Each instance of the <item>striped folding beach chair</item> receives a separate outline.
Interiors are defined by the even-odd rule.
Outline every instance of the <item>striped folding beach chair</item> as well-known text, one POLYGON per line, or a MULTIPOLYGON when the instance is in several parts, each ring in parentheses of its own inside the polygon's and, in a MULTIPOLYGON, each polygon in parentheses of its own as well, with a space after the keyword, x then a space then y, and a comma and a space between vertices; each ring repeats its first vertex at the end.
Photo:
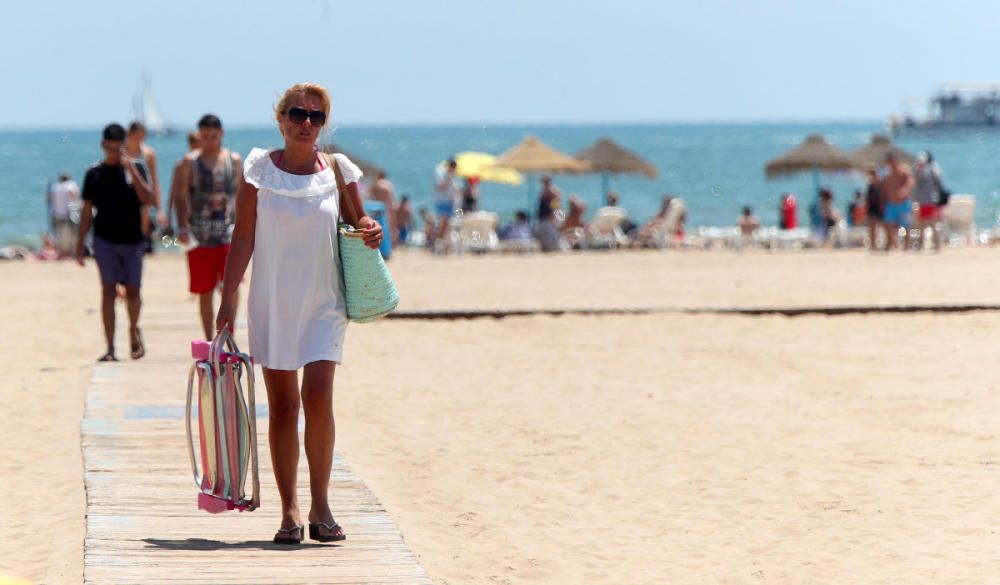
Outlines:
POLYGON ((192 356, 195 361, 189 374, 186 408, 186 425, 189 454, 195 482, 199 489, 198 508, 213 514, 230 510, 251 511, 259 507, 259 485, 254 388, 253 362, 249 355, 240 353, 230 333, 223 330, 212 342, 192 341, 192 356), (201 467, 199 471, 192 429, 192 405, 197 390, 197 412, 201 467), (245 487, 249 472, 252 482, 252 495, 247 499, 245 487))

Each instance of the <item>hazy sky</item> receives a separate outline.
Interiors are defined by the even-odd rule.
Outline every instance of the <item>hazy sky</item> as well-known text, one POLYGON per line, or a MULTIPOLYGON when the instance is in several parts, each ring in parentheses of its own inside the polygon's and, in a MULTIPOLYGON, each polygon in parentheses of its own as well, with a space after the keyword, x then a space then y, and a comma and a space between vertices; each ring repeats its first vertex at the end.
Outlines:
POLYGON ((143 70, 152 75, 153 89, 168 122, 190 125, 205 111, 217 112, 228 125, 262 125, 271 121, 271 106, 280 90, 297 81, 314 80, 331 88, 339 124, 426 123, 527 123, 790 119, 881 119, 902 108, 907 98, 926 96, 942 81, 1000 78, 1000 1, 954 2, 853 0, 653 1, 636 0, 378 1, 147 0, 73 1, 30 0, 6 3, 0 25, 1 75, 0 126, 98 126, 110 120, 127 120, 143 70))

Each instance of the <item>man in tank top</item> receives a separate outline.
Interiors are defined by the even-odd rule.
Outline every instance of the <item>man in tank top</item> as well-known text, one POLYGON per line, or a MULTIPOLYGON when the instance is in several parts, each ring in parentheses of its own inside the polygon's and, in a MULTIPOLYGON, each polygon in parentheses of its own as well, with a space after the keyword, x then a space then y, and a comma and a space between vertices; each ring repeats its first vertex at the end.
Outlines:
POLYGON ((213 339, 214 321, 213 292, 222 280, 235 214, 235 196, 243 175, 242 164, 239 155, 222 147, 223 130, 221 120, 216 116, 208 114, 200 119, 198 126, 202 147, 186 155, 178 169, 177 186, 177 199, 178 241, 184 246, 195 244, 187 253, 190 279, 190 292, 199 295, 201 319, 206 339, 213 339))

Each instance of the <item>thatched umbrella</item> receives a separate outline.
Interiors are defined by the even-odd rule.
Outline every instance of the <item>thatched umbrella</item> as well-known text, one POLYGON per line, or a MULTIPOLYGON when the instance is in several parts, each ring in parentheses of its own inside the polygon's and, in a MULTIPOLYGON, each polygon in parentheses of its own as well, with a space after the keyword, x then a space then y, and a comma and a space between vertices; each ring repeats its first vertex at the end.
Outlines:
POLYGON ((601 173, 602 177, 602 186, 605 196, 609 191, 609 174, 642 174, 651 179, 657 178, 658 172, 656 166, 607 138, 600 138, 591 145, 575 155, 577 159, 590 163, 593 171, 601 173))
POLYGON ((853 155, 832 145, 821 135, 809 135, 804 142, 785 154, 767 163, 765 169, 768 179, 807 172, 811 172, 817 197, 820 190, 820 171, 830 172, 860 170, 866 168, 867 164, 853 155))
MULTIPOLYGON (((528 135, 517 145, 509 149, 496 158, 495 164, 529 174, 538 173, 568 173, 572 174, 585 173, 591 170, 590 164, 584 161, 578 160, 555 149, 543 143, 536 137, 528 135)), ((531 202, 533 181, 529 179, 527 183, 528 187, 529 207, 531 202)))
POLYGON ((889 154, 893 154, 899 160, 907 164, 912 164, 916 161, 912 155, 895 145, 888 136, 881 134, 874 134, 869 143, 857 149, 852 152, 853 156, 867 163, 871 166, 877 168, 882 166, 886 163, 886 159, 889 154))
POLYGON ((496 160, 497 165, 529 173, 585 173, 591 170, 590 164, 576 159, 542 143, 538 138, 529 135, 519 144, 502 153, 496 160))
POLYGON ((334 143, 327 143, 319 147, 320 151, 326 153, 341 153, 348 157, 354 164, 358 166, 365 175, 372 178, 377 177, 380 172, 384 172, 384 170, 376 165, 347 152, 334 143))
POLYGON ((819 171, 831 172, 864 169, 865 163, 849 153, 832 145, 821 135, 809 135, 804 142, 787 153, 768 162, 765 168, 768 179, 811 171, 816 176, 819 171))

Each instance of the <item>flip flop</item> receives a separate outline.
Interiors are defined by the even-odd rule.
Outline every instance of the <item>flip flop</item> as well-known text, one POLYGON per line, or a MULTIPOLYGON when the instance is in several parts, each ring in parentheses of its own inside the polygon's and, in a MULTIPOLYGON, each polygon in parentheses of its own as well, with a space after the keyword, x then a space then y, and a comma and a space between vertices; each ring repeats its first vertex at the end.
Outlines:
POLYGON ((131 357, 133 360, 137 360, 141 358, 145 355, 145 351, 142 337, 141 330, 137 328, 136 333, 137 341, 131 344, 131 357))
POLYGON ((290 528, 284 529, 279 528, 273 539, 273 544, 288 545, 294 545, 301 544, 304 538, 304 528, 301 524, 290 528))
POLYGON ((309 523, 309 535, 310 539, 322 542, 333 542, 346 540, 346 536, 343 532, 341 527, 335 521, 331 524, 319 522, 313 523, 309 523), (322 534, 319 529, 321 527, 327 530, 327 534, 322 534))
POLYGON ((108 351, 107 353, 98 358, 97 362, 106 362, 119 361, 115 355, 113 351, 108 351))

